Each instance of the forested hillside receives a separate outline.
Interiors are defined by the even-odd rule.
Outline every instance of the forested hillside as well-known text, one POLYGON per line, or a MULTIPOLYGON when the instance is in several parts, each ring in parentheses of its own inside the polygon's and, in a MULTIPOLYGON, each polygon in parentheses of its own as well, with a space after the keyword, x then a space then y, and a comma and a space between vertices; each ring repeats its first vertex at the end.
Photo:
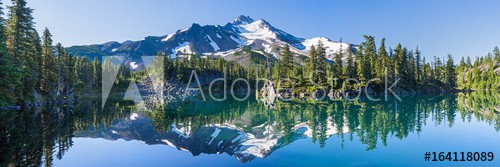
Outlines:
POLYGON ((469 56, 465 61, 464 58, 462 58, 457 68, 458 74, 458 84, 460 89, 472 89, 476 90, 487 89, 500 89, 500 52, 498 47, 494 47, 493 54, 490 53, 483 57, 478 58, 472 63, 469 56))
POLYGON ((89 88, 93 85, 98 85, 97 79, 101 77, 99 70, 101 66, 98 60, 91 62, 85 57, 79 57, 71 56, 60 43, 53 46, 52 35, 46 28, 41 37, 34 27, 34 19, 32 15, 32 9, 28 7, 26 0, 15 0, 6 8, 9 12, 6 19, 0 18, 0 71, 1 75, 0 86, 0 106, 25 104, 42 101, 71 100, 78 89, 89 88))
MULTIPOLYGON (((254 81, 257 73, 260 78, 271 78, 276 81, 289 79, 283 86, 294 86, 299 91, 305 90, 310 91, 323 87, 336 91, 346 88, 355 89, 359 86, 365 86, 370 79, 377 78, 382 79, 372 82, 370 89, 380 92, 384 84, 386 74, 390 84, 399 79, 397 90, 419 93, 435 93, 452 92, 457 89, 500 89, 500 52, 497 46, 491 54, 477 58, 474 62, 468 57, 456 63, 450 54, 445 58, 435 57, 431 60, 426 60, 430 55, 425 56, 418 47, 413 49, 398 45, 394 49, 385 47, 385 38, 380 39, 379 46, 376 46, 375 37, 364 35, 365 41, 358 45, 349 45, 334 52, 319 39, 315 45, 307 46, 308 56, 297 53, 292 46, 287 44, 274 46, 272 54, 250 47, 241 47, 240 51, 234 52, 230 58, 221 56, 217 57, 202 55, 196 52, 188 53, 177 52, 174 58, 170 53, 159 53, 158 56, 165 57, 161 64, 165 71, 164 78, 177 83, 187 83, 193 69, 200 75, 207 75, 217 77, 223 76, 224 72, 228 75, 228 80, 243 78, 254 81), (349 82, 345 88, 343 83, 350 78, 359 79, 359 83, 349 82)), ((82 94, 100 93, 102 78, 102 71, 101 62, 105 63, 103 67, 119 71, 118 77, 115 84, 126 88, 131 80, 142 80, 146 75, 144 70, 138 69, 131 71, 129 67, 123 65, 119 67, 99 54, 81 55, 72 55, 60 43, 54 44, 50 31, 46 28, 41 35, 37 32, 32 14, 33 10, 27 6, 26 0, 14 0, 7 8, 8 14, 0 19, 0 106, 17 106, 41 102, 70 101, 82 94)), ((280 32, 262 20, 267 26, 261 27, 280 32)), ((336 42, 329 41, 331 46, 336 42)), ((255 82, 251 82, 252 89, 255 82)))

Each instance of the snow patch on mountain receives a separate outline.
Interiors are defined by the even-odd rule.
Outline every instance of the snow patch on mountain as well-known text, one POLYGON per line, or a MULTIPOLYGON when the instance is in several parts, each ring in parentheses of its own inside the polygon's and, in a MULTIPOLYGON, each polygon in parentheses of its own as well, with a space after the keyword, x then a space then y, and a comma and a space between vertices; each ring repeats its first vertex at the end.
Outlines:
POLYGON ((234 54, 235 53, 240 50, 238 49, 235 49, 226 51, 221 52, 211 53, 205 53, 208 55, 214 55, 218 56, 223 57, 234 54))
POLYGON ((260 158, 264 158, 266 156, 271 152, 273 147, 277 145, 278 141, 278 138, 274 138, 270 139, 266 138, 261 138, 259 139, 254 136, 250 134, 249 134, 248 138, 250 138, 239 145, 243 145, 242 146, 239 152, 242 154, 250 154, 260 158))
POLYGON ((168 34, 164 39, 160 40, 165 42, 172 38, 175 34, 176 33, 172 33, 170 34, 168 34))
POLYGON ((245 140, 248 138, 246 134, 242 132, 239 132, 239 135, 231 140, 231 143, 235 143, 240 141, 245 140))
POLYGON ((183 126, 180 128, 179 128, 174 124, 172 124, 172 131, 176 133, 180 136, 185 138, 189 138, 189 137, 191 133, 191 127, 189 125, 183 126))
POLYGON ((232 36, 230 36, 231 39, 237 43, 238 43, 238 47, 244 46, 246 42, 245 40, 242 40, 238 38, 236 38, 232 36))
POLYGON ((338 54, 342 49, 342 53, 347 53, 348 49, 350 45, 346 43, 342 43, 334 41, 331 40, 325 37, 317 37, 315 38, 307 39, 301 43, 305 46, 305 51, 310 51, 312 45, 317 46, 321 40, 326 50, 327 56, 333 56, 334 54, 338 54))
POLYGON ((131 68, 131 69, 135 69, 139 67, 139 65, 135 62, 130 62, 130 64, 129 64, 131 68))
POLYGON ((264 51, 268 53, 271 53, 272 52, 272 48, 271 44, 263 43, 262 46, 264 47, 264 51))
POLYGON ((183 54, 191 54, 195 53, 191 50, 190 44, 189 42, 185 42, 181 44, 177 47, 173 49, 172 48, 172 52, 171 56, 172 58, 176 58, 178 53, 183 54))
POLYGON ((218 136, 221 131, 221 129, 220 128, 216 128, 214 132, 210 137, 211 137, 211 140, 207 143, 210 144, 211 144, 214 139, 218 136))
POLYGON ((276 33, 270 30, 269 26, 261 19, 248 24, 243 24, 237 25, 238 29, 239 30, 241 34, 239 34, 248 40, 245 44, 248 45, 252 43, 257 39, 265 40, 267 42, 271 43, 273 42, 269 39, 276 39, 276 33))
POLYGON ((220 50, 219 46, 215 43, 209 35, 206 35, 206 36, 208 39, 210 43, 210 44, 214 49, 214 51, 219 51, 220 50))
MULTIPOLYGON (((296 133, 302 133, 303 135, 308 137, 311 138, 313 137, 313 131, 306 122, 295 125, 293 128, 296 133)), ((327 119, 326 126, 327 129, 325 134, 327 138, 333 135, 338 133, 338 129, 337 125, 333 122, 331 117, 330 117, 327 119)), ((348 123, 347 118, 344 118, 344 125, 342 128, 343 133, 348 133, 349 131, 348 123)))
POLYGON ((164 140, 160 140, 165 143, 169 146, 176 148, 176 146, 168 140, 166 139, 162 139, 164 140))

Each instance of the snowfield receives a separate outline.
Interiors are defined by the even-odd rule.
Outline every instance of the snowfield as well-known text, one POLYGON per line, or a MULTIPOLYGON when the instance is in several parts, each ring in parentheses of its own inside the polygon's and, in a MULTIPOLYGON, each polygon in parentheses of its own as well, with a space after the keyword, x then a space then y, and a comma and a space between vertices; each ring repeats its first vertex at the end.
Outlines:
POLYGON ((190 44, 189 42, 185 42, 181 44, 179 44, 179 46, 173 49, 172 48, 172 53, 171 57, 174 58, 176 58, 178 53, 187 54, 194 54, 194 53, 191 49, 190 44))

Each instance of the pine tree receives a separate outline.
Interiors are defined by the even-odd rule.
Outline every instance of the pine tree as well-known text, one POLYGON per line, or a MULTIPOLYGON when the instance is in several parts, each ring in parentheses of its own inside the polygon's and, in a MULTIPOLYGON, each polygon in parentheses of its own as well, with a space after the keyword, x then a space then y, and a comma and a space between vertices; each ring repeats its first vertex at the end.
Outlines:
POLYGON ((374 76, 377 76, 382 73, 378 71, 380 67, 379 68, 380 63, 375 63, 379 61, 378 60, 376 51, 376 47, 375 43, 374 38, 375 37, 371 36, 364 35, 365 40, 366 41, 361 44, 364 46, 363 54, 364 52, 365 64, 366 72, 369 72, 370 74, 366 73, 365 77, 368 77, 364 79, 370 79, 374 76))
MULTIPOLYGON (((342 51, 338 52, 340 53, 335 54, 334 59, 334 63, 332 69, 333 77, 335 78, 339 78, 339 83, 342 83, 341 79, 342 79, 343 70, 342 63, 342 51)), ((351 60, 352 62, 352 58, 351 56, 351 60)))
POLYGON ((412 69, 410 69, 412 65, 410 57, 410 53, 406 47, 403 47, 403 52, 402 62, 401 77, 402 81, 406 83, 406 84, 413 83, 411 82, 412 78, 410 74, 411 70, 412 69))
POLYGON ((426 60, 424 56, 422 59, 422 64, 423 66, 421 70, 421 81, 426 82, 427 82, 428 79, 428 75, 427 75, 429 71, 428 69, 431 67, 427 67, 431 65, 426 64, 426 60))
POLYGON ((407 71, 409 83, 414 86, 415 86, 416 82, 416 73, 415 71, 416 67, 415 58, 413 52, 414 51, 409 51, 408 54, 408 62, 407 71))
POLYGON ((85 56, 83 57, 77 57, 76 60, 76 74, 78 79, 77 84, 76 83, 78 89, 83 89, 87 90, 92 87, 92 80, 93 78, 92 73, 93 75, 92 66, 89 61, 88 59, 89 58, 85 56))
POLYGON ((5 31, 4 30, 4 26, 3 11, 1 7, 3 5, 0 1, 0 75, 3 79, 0 79, 0 91, 2 95, 0 95, 0 106, 10 105, 16 102, 16 86, 20 85, 21 76, 17 68, 16 64, 14 64, 13 57, 9 56, 7 52, 5 31))
POLYGON ((370 75, 370 70, 368 67, 370 66, 366 63, 369 63, 366 56, 363 54, 363 50, 364 50, 363 46, 359 46, 359 50, 360 51, 356 52, 356 58, 359 62, 359 63, 357 67, 357 71, 360 81, 365 81, 371 78, 370 75))
POLYGON ((421 73, 422 72, 421 69, 421 50, 420 52, 418 45, 415 51, 415 55, 416 55, 415 59, 416 73, 416 78, 417 82, 421 82, 422 78, 421 73))
POLYGON ((290 50, 288 43, 282 50, 281 54, 282 58, 283 66, 282 74, 284 78, 288 78, 291 77, 292 74, 291 74, 293 66, 293 54, 290 50))
POLYGON ((355 78, 356 76, 356 69, 354 65, 354 61, 352 56, 349 51, 347 56, 346 65, 346 67, 344 69, 344 76, 347 78, 355 78))
POLYGON ((471 68, 472 66, 471 60, 469 56, 468 56, 466 60, 466 63, 467 67, 471 68))
POLYGON ((499 46, 496 46, 493 51, 493 52, 495 59, 500 61, 500 51, 498 47, 499 46))
POLYGON ((34 78, 33 82, 35 82, 35 88, 33 88, 34 91, 38 91, 40 87, 41 76, 42 68, 42 58, 41 54, 42 48, 41 43, 41 39, 37 31, 33 30, 29 37, 30 45, 29 43, 30 48, 29 57, 32 57, 34 61, 33 64, 32 70, 32 74, 34 78))
POLYGON ((51 38, 52 36, 49 30, 46 28, 43 34, 42 57, 42 63, 41 70, 42 72, 40 89, 42 93, 46 94, 53 93, 55 89, 55 84, 57 79, 56 74, 57 69, 55 68, 56 66, 54 60, 54 52, 52 44, 52 40, 51 38))
POLYGON ((390 62, 390 60, 388 52, 386 51, 385 42, 385 38, 382 38, 380 46, 378 52, 379 56, 378 56, 380 60, 379 61, 378 63, 381 63, 379 67, 378 68, 378 73, 377 77, 384 77, 385 73, 385 68, 389 66, 390 62))
POLYGON ((100 62, 97 57, 94 57, 94 59, 92 63, 92 86, 96 88, 100 88, 101 87, 102 77, 102 66, 100 62))
POLYGON ((458 67, 459 68, 462 70, 462 69, 467 67, 465 60, 464 56, 463 58, 462 56, 458 67))
POLYGON ((22 80, 22 84, 18 83, 15 87, 16 89, 15 94, 17 98, 17 102, 20 104, 25 102, 34 101, 34 92, 38 83, 38 67, 39 53, 37 50, 39 44, 36 43, 38 34, 34 28, 34 24, 32 14, 32 9, 26 6, 27 4, 25 0, 13 0, 11 6, 9 6, 9 13, 6 28, 6 32, 7 38, 6 42, 8 53, 13 59, 12 65, 20 69, 20 74, 19 76, 22 80))
MULTIPOLYGON (((176 77, 178 81, 179 80, 183 81, 184 75, 184 68, 183 64, 185 64, 177 58, 176 58, 174 62, 175 62, 176 73, 176 77)), ((221 62, 221 67, 223 67, 222 63, 221 62)), ((221 58, 218 59, 221 61, 221 58)))
POLYGON ((165 59, 162 60, 166 61, 164 63, 164 79, 167 80, 171 78, 171 74, 173 67, 173 63, 172 59, 170 55, 166 55, 165 59))
POLYGON ((444 75, 442 71, 442 62, 440 58, 438 57, 434 57, 434 70, 435 80, 442 82, 444 82, 444 75))
POLYGON ((56 96, 54 97, 59 97, 60 93, 61 95, 61 90, 64 80, 64 69, 65 67, 63 61, 64 63, 64 50, 61 44, 59 42, 57 45, 56 43, 57 56, 56 60, 57 64, 57 73, 56 96))
POLYGON ((59 57, 61 58, 59 62, 59 64, 61 68, 61 75, 62 81, 60 87, 65 95, 69 95, 72 89, 71 84, 74 83, 74 66, 73 59, 60 43, 57 44, 57 45, 59 57))
POLYGON ((449 53, 448 58, 446 65, 446 84, 453 88, 456 86, 456 73, 453 59, 451 55, 449 53))
POLYGON ((322 42, 320 40, 316 48, 317 51, 315 52, 317 53, 315 65, 315 70, 320 71, 322 72, 316 73, 317 77, 316 83, 317 83, 321 84, 326 82, 326 63, 325 65, 326 57, 326 50, 322 42))
POLYGON ((316 80, 314 76, 315 75, 311 75, 315 69, 315 64, 317 57, 316 59, 317 53, 317 51, 315 46, 311 46, 311 48, 309 52, 309 59, 306 66, 307 66, 306 70, 304 71, 307 77, 311 76, 314 78, 310 78, 314 81, 316 81, 316 80))
POLYGON ((65 51, 65 54, 67 66, 67 72, 66 93, 68 95, 73 95, 74 84, 76 83, 78 79, 76 73, 76 60, 75 56, 70 55, 69 52, 65 51))
POLYGON ((407 63, 405 50, 402 48, 401 44, 398 44, 395 50, 395 58, 394 64, 397 75, 403 82, 407 80, 406 69, 407 63))

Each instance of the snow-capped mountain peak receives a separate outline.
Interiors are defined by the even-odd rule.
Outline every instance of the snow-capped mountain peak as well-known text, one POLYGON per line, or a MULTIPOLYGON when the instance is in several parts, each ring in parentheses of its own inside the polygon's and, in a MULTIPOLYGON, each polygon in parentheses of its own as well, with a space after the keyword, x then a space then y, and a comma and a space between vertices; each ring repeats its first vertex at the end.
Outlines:
POLYGON ((296 37, 284 31, 273 26, 264 19, 255 20, 248 16, 242 15, 237 17, 234 21, 228 23, 224 26, 216 25, 201 25, 194 23, 188 28, 182 29, 164 36, 149 36, 139 41, 130 41, 121 43, 113 42, 112 45, 108 43, 98 45, 76 46, 68 48, 70 54, 84 55, 88 56, 92 59, 103 55, 112 56, 120 55, 128 57, 128 63, 139 58, 137 57, 155 55, 159 52, 164 52, 174 57, 190 54, 201 55, 209 57, 224 57, 236 53, 243 47, 247 47, 254 51, 267 55, 272 55, 278 58, 280 53, 279 48, 289 44, 292 51, 299 55, 303 55, 307 56, 311 45, 317 45, 320 40, 327 49, 327 59, 332 60, 334 54, 340 53, 341 49, 343 54, 351 52, 355 49, 350 49, 350 44, 333 41, 325 37, 320 37, 307 39, 296 37))
POLYGON ((248 39, 257 39, 272 38, 276 38, 276 33, 271 30, 270 31, 269 25, 268 25, 262 20, 258 20, 248 24, 240 25, 236 25, 239 29, 238 28, 239 31, 242 36, 248 39))
POLYGON ((235 25, 242 24, 248 24, 254 22, 254 18, 253 20, 250 16, 241 15, 237 17, 237 18, 231 23, 235 25))

